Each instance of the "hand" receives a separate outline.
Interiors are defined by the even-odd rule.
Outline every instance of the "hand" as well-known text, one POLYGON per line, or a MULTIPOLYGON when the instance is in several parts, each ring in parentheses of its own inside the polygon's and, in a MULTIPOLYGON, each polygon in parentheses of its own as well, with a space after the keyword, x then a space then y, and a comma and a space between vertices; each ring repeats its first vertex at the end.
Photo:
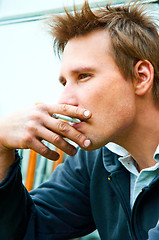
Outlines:
POLYGON ((76 152, 76 148, 65 140, 64 138, 67 138, 78 144, 81 148, 87 148, 90 142, 87 137, 68 124, 68 123, 58 119, 54 119, 52 116, 53 113, 57 113, 73 117, 82 120, 86 120, 90 118, 91 114, 85 117, 84 112, 87 110, 74 106, 61 104, 53 105, 38 104, 34 108, 19 112, 15 113, 0 120, 0 151, 6 153, 8 150, 8 154, 12 149, 32 149, 37 152, 41 155, 45 157, 56 161, 59 157, 58 153, 50 149, 43 144, 42 140, 46 140, 62 150, 67 154, 73 156, 76 152))

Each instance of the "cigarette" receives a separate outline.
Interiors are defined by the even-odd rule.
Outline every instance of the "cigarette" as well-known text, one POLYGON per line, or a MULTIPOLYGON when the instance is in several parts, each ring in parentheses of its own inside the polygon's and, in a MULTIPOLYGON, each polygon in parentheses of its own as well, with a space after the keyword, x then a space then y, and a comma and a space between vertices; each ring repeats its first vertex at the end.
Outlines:
POLYGON ((81 121, 80 120, 76 118, 72 118, 68 116, 66 116, 59 114, 54 113, 52 116, 57 119, 61 119, 66 121, 76 123, 80 123, 81 121))

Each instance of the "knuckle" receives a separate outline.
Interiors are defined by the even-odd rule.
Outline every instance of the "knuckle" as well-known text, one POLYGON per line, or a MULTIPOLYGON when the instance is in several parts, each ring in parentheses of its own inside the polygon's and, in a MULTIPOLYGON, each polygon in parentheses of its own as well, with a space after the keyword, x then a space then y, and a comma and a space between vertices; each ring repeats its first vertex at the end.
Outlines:
POLYGON ((27 131, 30 133, 36 133, 38 130, 36 125, 34 121, 32 120, 28 122, 27 125, 27 131))
POLYGON ((41 153, 43 156, 47 156, 50 152, 50 149, 44 146, 44 147, 41 148, 41 153))
POLYGON ((63 113, 67 113, 68 109, 68 105, 64 104, 61 105, 63 113))
POLYGON ((39 110, 44 110, 46 108, 45 105, 46 104, 40 103, 39 103, 35 105, 35 108, 39 110))
POLYGON ((33 124, 35 120, 36 122, 39 121, 41 119, 41 115, 42 115, 40 112, 40 111, 33 110, 35 111, 31 112, 29 117, 30 123, 29 121, 28 126, 29 124, 33 124))
POLYGON ((68 131, 68 127, 66 123, 62 121, 59 121, 58 126, 57 126, 59 131, 63 133, 68 131))
POLYGON ((32 114, 33 119, 38 120, 42 118, 44 114, 45 112, 45 114, 48 113, 48 110, 46 105, 44 104, 39 104, 35 106, 34 110, 33 115, 32 114))
POLYGON ((79 115, 80 113, 79 108, 76 108, 75 111, 76 115, 79 115))
POLYGON ((82 142, 83 136, 81 133, 79 133, 76 135, 76 139, 78 142, 82 142))
POLYGON ((61 141, 61 137, 60 136, 55 134, 54 136, 53 134, 52 141, 52 142, 56 145, 60 143, 61 141))
POLYGON ((22 145, 21 148, 29 148, 32 144, 33 140, 33 136, 30 134, 25 134, 23 137, 22 141, 22 145))

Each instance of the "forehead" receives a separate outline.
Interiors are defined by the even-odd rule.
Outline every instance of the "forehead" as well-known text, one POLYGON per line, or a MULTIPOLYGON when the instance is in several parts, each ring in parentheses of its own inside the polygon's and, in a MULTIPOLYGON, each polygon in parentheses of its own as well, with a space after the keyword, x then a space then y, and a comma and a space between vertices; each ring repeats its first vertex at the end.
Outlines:
POLYGON ((106 61, 108 62, 112 57, 111 46, 111 41, 108 32, 105 30, 97 30, 82 36, 80 36, 69 40, 65 48, 63 53, 61 71, 65 71, 65 68, 69 68, 78 65, 85 67, 85 63, 87 65, 96 65, 106 61))

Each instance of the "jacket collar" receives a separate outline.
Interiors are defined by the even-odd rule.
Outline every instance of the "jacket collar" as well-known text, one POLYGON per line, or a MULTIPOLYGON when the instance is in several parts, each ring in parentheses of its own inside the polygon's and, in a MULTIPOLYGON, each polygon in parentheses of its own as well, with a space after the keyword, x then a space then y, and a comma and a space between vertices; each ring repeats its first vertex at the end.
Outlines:
POLYGON ((108 146, 104 146, 103 149, 103 163, 106 170, 111 173, 118 170, 122 168, 122 166, 118 159, 121 155, 119 155, 116 153, 111 151, 106 147, 108 146))

